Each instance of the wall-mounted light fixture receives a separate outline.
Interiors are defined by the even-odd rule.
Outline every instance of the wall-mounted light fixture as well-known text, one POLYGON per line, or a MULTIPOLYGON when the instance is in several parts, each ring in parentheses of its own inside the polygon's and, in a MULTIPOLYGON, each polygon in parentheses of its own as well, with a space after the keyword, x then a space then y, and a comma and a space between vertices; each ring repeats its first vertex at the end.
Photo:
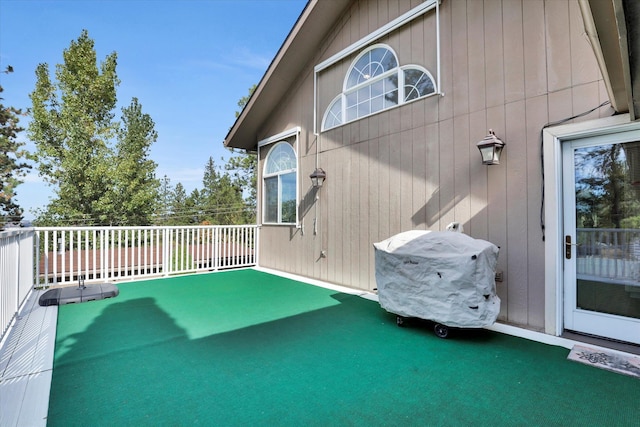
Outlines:
POLYGON ((311 173, 310 177, 312 181, 312 186, 315 188, 323 187, 322 186, 326 178, 326 172, 321 168, 316 168, 312 174, 311 173))
POLYGON ((481 154, 483 164, 488 165, 495 165, 499 164, 501 153, 505 145, 505 143, 495 136, 495 134, 490 128, 489 133, 484 139, 477 143, 477 146, 481 154))

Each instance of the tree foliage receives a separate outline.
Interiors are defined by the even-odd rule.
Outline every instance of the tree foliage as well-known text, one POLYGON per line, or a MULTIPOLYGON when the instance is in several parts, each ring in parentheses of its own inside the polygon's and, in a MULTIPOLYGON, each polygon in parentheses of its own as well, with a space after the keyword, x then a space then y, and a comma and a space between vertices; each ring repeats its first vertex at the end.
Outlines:
POLYGON ((234 152, 235 155, 231 157, 225 165, 225 169, 229 173, 231 178, 242 191, 246 207, 244 213, 244 220, 247 224, 255 222, 255 218, 257 203, 257 154, 241 153, 234 152))
POLYGON ((142 108, 137 98, 133 98, 130 106, 122 109, 122 126, 118 133, 118 141, 116 147, 115 175, 117 179, 112 189, 112 197, 116 214, 115 222, 130 225, 149 225, 157 207, 160 183, 155 177, 156 163, 149 158, 151 145, 157 140, 157 133, 154 129, 154 123, 150 116, 142 112, 142 108))
POLYGON ((156 220, 156 224, 163 225, 168 223, 171 211, 170 205, 173 192, 173 188, 171 185, 170 179, 167 175, 163 175, 165 176, 160 180, 160 184, 158 196, 159 196, 156 220))
POLYGON ((212 157, 211 156, 205 166, 205 170, 203 180, 203 189, 201 194, 203 207, 203 215, 205 220, 212 224, 241 224, 245 223, 245 204, 242 195, 242 188, 240 183, 232 179, 227 172, 222 173, 218 170, 212 157))
POLYGON ((257 87, 257 85, 255 84, 249 88, 248 93, 246 96, 242 97, 238 100, 237 104, 240 109, 240 110, 235 112, 235 116, 237 119, 240 115, 242 111, 250 99, 254 92, 257 87))
MULTIPOLYGON (((22 218, 22 210, 15 201, 16 192, 16 188, 21 182, 30 166, 22 160, 28 158, 27 153, 22 149, 24 143, 17 141, 17 135, 25 129, 19 126, 19 121, 22 111, 13 107, 6 107, 0 102, 0 207, 0 227, 9 222, 20 222, 22 218)), ((13 68, 9 65, 2 73, 8 74, 13 72, 13 68)), ((2 86, 0 86, 0 93, 4 92, 2 86)), ((4 99, 0 97, 0 101, 4 99)))
MULTIPOLYGON (((257 168, 258 162, 256 153, 241 152, 230 148, 232 155, 224 167, 230 174, 232 180, 243 189, 243 196, 245 200, 246 206, 244 213, 244 219, 245 223, 254 223, 256 220, 255 216, 257 204, 257 168)), ((241 109, 235 113, 237 119, 253 94, 257 86, 254 84, 249 90, 247 95, 241 98, 237 104, 241 109)))
POLYGON ((636 163, 640 158, 630 161, 634 152, 638 152, 640 145, 633 143, 603 145, 581 149, 576 154, 576 167, 579 172, 576 177, 576 205, 577 223, 579 227, 594 228, 628 228, 634 221, 640 211, 640 194, 636 183, 632 182, 631 175, 638 166, 636 163))
POLYGON ((157 138, 151 118, 142 112, 138 100, 134 98, 130 106, 123 110, 123 127, 113 120, 116 103, 116 91, 119 81, 116 71, 117 55, 114 51, 98 65, 94 42, 84 29, 78 39, 71 42, 70 47, 63 52, 63 63, 56 66, 55 81, 50 78, 48 64, 39 64, 36 70, 36 88, 31 94, 33 119, 29 126, 29 136, 36 145, 36 158, 41 176, 54 187, 55 197, 38 218, 49 224, 80 224, 87 220, 94 224, 118 224, 122 225, 148 223, 157 195, 158 184, 154 176, 155 164, 148 159, 148 149, 157 138), (113 148, 114 137, 119 141, 113 148))
POLYGON ((175 187, 170 199, 170 208, 171 214, 167 223, 170 225, 182 225, 190 223, 189 219, 190 213, 186 209, 187 196, 184 187, 180 182, 175 187))
POLYGON ((169 180, 165 175, 159 192, 161 201, 156 223, 163 225, 231 225, 247 224, 248 206, 242 195, 242 187, 230 174, 223 169, 217 167, 214 161, 210 156, 205 166, 201 190, 196 188, 188 195, 182 183, 177 183, 173 189, 169 180))

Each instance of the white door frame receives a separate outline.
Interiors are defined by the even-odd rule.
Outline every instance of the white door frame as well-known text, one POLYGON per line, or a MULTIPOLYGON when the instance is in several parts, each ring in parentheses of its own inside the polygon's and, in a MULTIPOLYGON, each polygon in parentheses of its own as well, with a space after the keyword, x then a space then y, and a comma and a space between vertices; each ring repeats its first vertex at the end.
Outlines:
POLYGON ((563 297, 563 281, 564 245, 562 183, 562 143, 571 140, 608 134, 623 131, 640 129, 640 122, 631 122, 628 113, 590 121, 547 128, 543 131, 544 185, 545 259, 545 333, 559 337, 563 331, 564 310, 563 297))

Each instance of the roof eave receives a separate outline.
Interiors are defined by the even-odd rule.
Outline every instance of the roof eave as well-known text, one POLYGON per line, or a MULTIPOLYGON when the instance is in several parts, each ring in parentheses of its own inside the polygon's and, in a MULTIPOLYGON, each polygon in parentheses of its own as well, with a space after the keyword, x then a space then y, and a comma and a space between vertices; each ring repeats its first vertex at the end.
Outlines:
POLYGON ((286 95, 292 83, 317 52, 317 46, 339 17, 350 0, 334 0, 330 1, 310 0, 307 4, 245 106, 228 133, 224 141, 225 147, 243 149, 249 151, 256 150, 259 131, 271 113, 286 95))
POLYGON ((640 4, 635 0, 580 0, 579 4, 582 12, 585 29, 597 59, 612 106, 616 112, 621 113, 629 112, 632 121, 640 119, 640 4))

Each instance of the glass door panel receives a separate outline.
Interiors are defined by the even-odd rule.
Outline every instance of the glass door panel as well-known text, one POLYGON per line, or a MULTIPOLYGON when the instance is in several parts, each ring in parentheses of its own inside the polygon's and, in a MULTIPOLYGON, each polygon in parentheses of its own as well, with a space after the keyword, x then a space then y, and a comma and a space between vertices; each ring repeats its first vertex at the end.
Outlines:
POLYGON ((575 141, 566 145, 564 150, 565 178, 565 328, 578 331, 633 342, 640 342, 640 143, 636 141, 617 143, 595 143, 591 141, 575 141))

